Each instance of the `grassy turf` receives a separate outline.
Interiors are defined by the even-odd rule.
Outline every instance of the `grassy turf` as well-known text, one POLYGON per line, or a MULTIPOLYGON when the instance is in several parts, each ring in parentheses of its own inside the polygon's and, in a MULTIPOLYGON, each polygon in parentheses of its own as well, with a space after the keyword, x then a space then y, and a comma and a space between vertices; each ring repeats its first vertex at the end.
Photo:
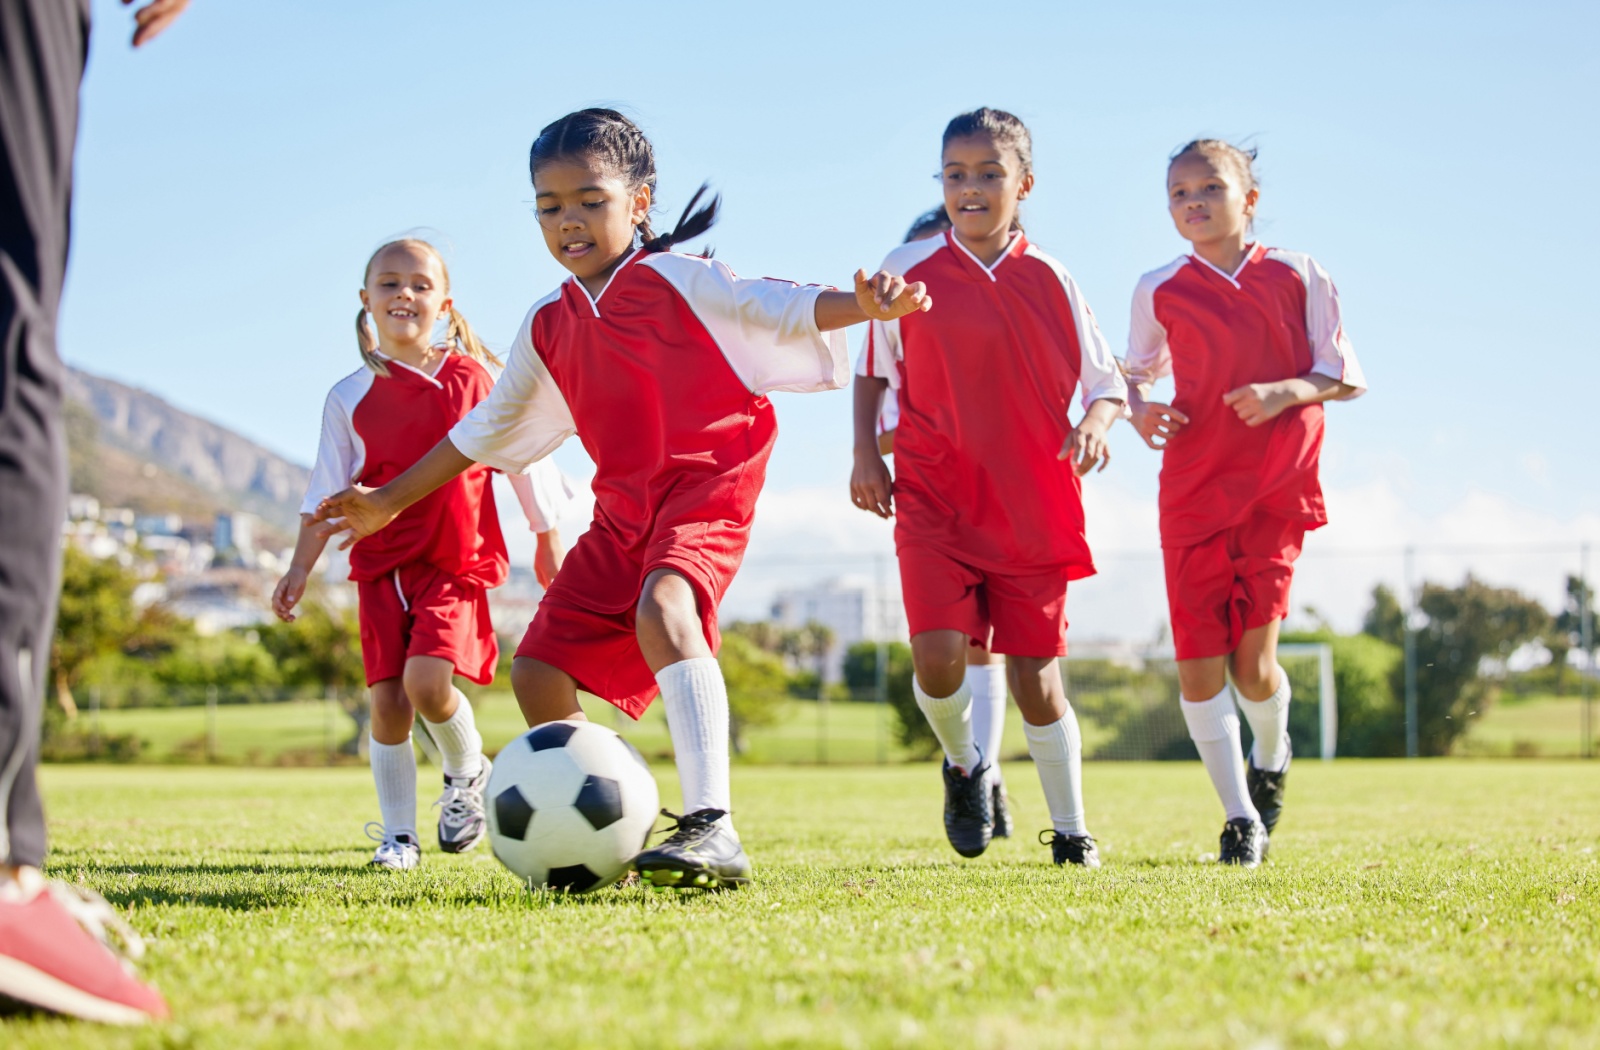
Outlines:
MULTIPOLYGON (((421 870, 403 876, 369 871, 358 825, 376 809, 365 770, 55 767, 44 770, 54 836, 53 874, 97 887, 154 938, 145 971, 170 996, 177 1021, 138 1033, 105 1030, 29 1015, 0 1022, 6 1047, 859 1047, 1339 1047, 1593 1046, 1600 1024, 1599 764, 1474 762, 1300 764, 1271 864, 1250 874, 1203 863, 1222 821, 1198 764, 1095 764, 1087 772, 1092 819, 1108 861, 1099 873, 1052 869, 1030 832, 1045 822, 1039 789, 1026 763, 1007 768, 1021 833, 975 862, 960 862, 941 841, 936 770, 930 765, 852 769, 740 768, 734 776, 740 827, 758 865, 758 884, 739 894, 678 899, 627 889, 570 899, 523 893, 486 852, 450 858, 428 849, 421 870)), ((677 799, 669 768, 659 769, 664 799, 677 799)))

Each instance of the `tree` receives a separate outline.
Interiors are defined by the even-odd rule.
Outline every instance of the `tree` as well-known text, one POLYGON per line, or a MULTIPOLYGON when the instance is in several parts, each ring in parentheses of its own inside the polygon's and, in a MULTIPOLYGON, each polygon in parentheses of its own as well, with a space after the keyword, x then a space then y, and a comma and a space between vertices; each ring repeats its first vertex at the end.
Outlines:
MULTIPOLYGON (((1543 636, 1550 626, 1550 615, 1540 604, 1512 589, 1492 587, 1469 575, 1459 588, 1425 583, 1417 605, 1424 619, 1415 636, 1417 671, 1417 722, 1419 753, 1436 756, 1448 754, 1457 739, 1489 708, 1498 693, 1497 685, 1480 674, 1484 659, 1507 657, 1517 646, 1543 636)), ((1404 664, 1393 669, 1391 679, 1396 696, 1404 696, 1404 664)))
POLYGON ((1405 613, 1393 592, 1386 585, 1378 584, 1372 592, 1372 605, 1365 617, 1362 629, 1363 633, 1395 646, 1404 646, 1405 613))
POLYGON ((1582 577, 1567 575, 1563 605, 1541 640, 1551 653, 1555 671, 1556 691, 1558 695, 1564 694, 1567 669, 1571 650, 1575 648, 1582 650, 1583 639, 1582 634, 1584 609, 1588 608, 1591 621, 1590 651, 1586 654, 1592 667, 1594 641, 1593 637, 1594 595, 1582 577))
POLYGON ((356 724, 355 734, 340 749, 347 754, 363 754, 370 712, 365 693, 365 673, 360 651, 360 629, 356 612, 351 608, 332 609, 324 602, 309 597, 300 604, 295 621, 290 623, 274 622, 259 628, 261 645, 277 664, 280 680, 287 686, 311 687, 329 691, 339 700, 342 708, 356 724))
POLYGON ((731 744, 737 755, 747 752, 747 729, 773 724, 777 719, 788 694, 789 674, 780 657, 761 648, 740 632, 724 633, 718 659, 726 684, 728 696, 731 744))
MULTIPOLYGON (((910 646, 901 642, 891 642, 884 647, 887 653, 886 670, 887 700, 896 717, 898 739, 917 758, 927 758, 936 753, 939 747, 937 739, 917 705, 913 690, 913 666, 910 646)), ((878 642, 864 641, 851 646, 844 657, 843 670, 845 683, 857 696, 875 690, 878 682, 878 642)))

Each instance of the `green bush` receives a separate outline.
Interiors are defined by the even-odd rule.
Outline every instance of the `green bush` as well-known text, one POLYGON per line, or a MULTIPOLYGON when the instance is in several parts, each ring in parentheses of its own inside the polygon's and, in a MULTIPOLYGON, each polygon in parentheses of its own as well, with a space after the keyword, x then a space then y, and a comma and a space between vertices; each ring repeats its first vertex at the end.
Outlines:
MULTIPOLYGON (((916 759, 926 759, 939 751, 938 741, 916 703, 913 688, 913 670, 911 649, 905 642, 891 642, 884 647, 887 654, 886 683, 887 701, 895 716, 897 737, 916 759)), ((878 682, 878 642, 864 641, 849 647, 843 663, 844 682, 855 696, 874 696, 878 682)))

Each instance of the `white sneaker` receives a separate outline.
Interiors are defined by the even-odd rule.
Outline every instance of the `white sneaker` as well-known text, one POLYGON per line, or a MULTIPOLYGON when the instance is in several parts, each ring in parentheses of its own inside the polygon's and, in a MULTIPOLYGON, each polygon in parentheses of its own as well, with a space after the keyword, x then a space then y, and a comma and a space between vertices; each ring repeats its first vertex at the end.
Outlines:
POLYGON ((492 767, 489 760, 485 755, 478 776, 468 779, 444 778, 445 789, 433 806, 441 810, 438 823, 438 839, 441 850, 448 853, 462 853, 474 848, 487 834, 487 826, 484 794, 492 767))
POLYGON ((420 861, 420 847, 412 835, 404 833, 389 836, 381 823, 371 821, 364 827, 368 837, 379 844, 369 866, 401 871, 416 869, 420 861))

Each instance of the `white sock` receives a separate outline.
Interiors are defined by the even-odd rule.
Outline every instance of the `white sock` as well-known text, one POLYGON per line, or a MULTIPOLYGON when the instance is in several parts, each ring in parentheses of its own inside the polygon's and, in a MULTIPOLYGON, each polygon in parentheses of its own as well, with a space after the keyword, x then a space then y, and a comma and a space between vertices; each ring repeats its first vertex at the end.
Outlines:
MULTIPOLYGON (((685 660, 665 667, 655 676, 660 689, 680 778, 684 815, 708 808, 731 812, 728 702, 725 682, 717 659, 708 657, 685 660)), ((722 821, 731 827, 728 817, 722 821)))
POLYGON ((914 695, 918 706, 925 716, 941 745, 950 764, 968 773, 974 770, 981 761, 973 730, 971 694, 965 680, 955 693, 938 699, 927 694, 913 676, 914 695))
POLYGON ((443 722, 435 723, 423 718, 427 730, 440 751, 444 776, 453 779, 472 779, 481 773, 483 741, 476 727, 473 709, 467 697, 458 689, 452 688, 458 703, 456 711, 443 722))
POLYGON ((1277 669, 1280 677, 1280 684, 1272 695, 1258 703, 1236 695, 1239 709, 1252 729, 1254 740, 1251 751, 1251 762, 1257 769, 1269 772, 1281 772, 1290 758, 1288 723, 1291 688, 1289 678, 1280 665, 1277 669))
POLYGON ((1249 800, 1242 751, 1239 717, 1235 710, 1230 687, 1226 687, 1214 697, 1198 703, 1180 699, 1180 706, 1189 730, 1229 820, 1244 819, 1259 820, 1259 813, 1249 800))
POLYGON ((1069 704, 1062 719, 1046 725, 1036 726, 1023 721, 1029 749, 1041 782, 1054 830, 1065 835, 1087 835, 1083 803, 1081 737, 1075 713, 1069 704))
POLYGON ((965 683, 971 695, 971 717, 973 738, 984 756, 998 772, 998 762, 1001 754, 1007 703, 1007 687, 1006 670, 1003 664, 970 665, 966 668, 965 683))
POLYGON ((369 739, 369 760, 378 795, 381 816, 385 834, 391 837, 401 834, 409 834, 413 841, 417 841, 416 823, 417 805, 416 797, 417 769, 412 739, 408 736, 403 743, 390 745, 369 739))

